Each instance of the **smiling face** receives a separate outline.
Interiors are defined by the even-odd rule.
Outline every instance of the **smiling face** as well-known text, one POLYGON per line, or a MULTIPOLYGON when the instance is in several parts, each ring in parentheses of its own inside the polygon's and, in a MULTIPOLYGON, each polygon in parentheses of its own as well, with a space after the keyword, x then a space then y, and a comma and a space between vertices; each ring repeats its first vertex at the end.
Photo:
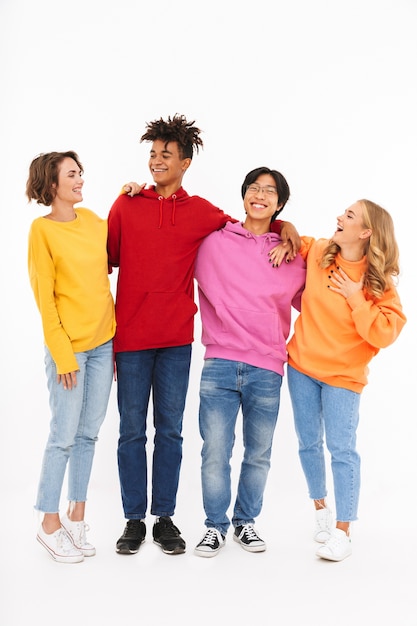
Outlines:
POLYGON ((54 205, 58 204, 63 205, 70 205, 71 207, 75 204, 81 202, 83 198, 82 193, 82 189, 84 182, 82 176, 83 172, 79 167, 74 159, 67 157, 63 159, 60 165, 58 173, 58 184, 55 186, 56 194, 54 201, 54 205))
POLYGON ((244 208, 247 215, 244 225, 247 229, 257 233, 257 234, 269 232, 271 219, 274 214, 279 208, 279 196, 274 178, 269 174, 263 174, 257 177, 255 182, 249 185, 245 193, 244 200, 244 208))
POLYGON ((352 252, 356 249, 359 255, 362 255, 366 247, 368 240, 372 233, 371 229, 365 227, 363 221, 363 207, 361 202, 357 202, 346 209, 343 215, 337 217, 337 228, 331 239, 340 246, 342 252, 350 249, 352 252))
POLYGON ((337 218, 337 228, 333 236, 333 240, 337 242, 339 245, 343 242, 351 243, 364 238, 364 233, 368 233, 365 237, 369 236, 368 229, 366 229, 363 223, 363 210, 361 202, 356 202, 345 210, 344 214, 338 217, 337 218))
POLYGON ((165 196, 170 195, 176 191, 181 185, 184 174, 191 162, 191 158, 182 158, 178 146, 176 142, 167 142, 160 140, 154 140, 150 153, 150 158, 148 163, 150 171, 156 186, 156 191, 165 196))

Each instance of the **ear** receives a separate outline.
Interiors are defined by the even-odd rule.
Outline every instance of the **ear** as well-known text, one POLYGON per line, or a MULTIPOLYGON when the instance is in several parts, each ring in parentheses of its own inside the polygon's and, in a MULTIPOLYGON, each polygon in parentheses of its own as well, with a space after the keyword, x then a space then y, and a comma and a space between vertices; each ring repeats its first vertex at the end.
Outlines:
POLYGON ((182 169, 184 173, 187 170, 191 163, 191 159, 189 158, 185 158, 184 160, 183 158, 182 169))
POLYGON ((369 239, 372 234, 372 229, 367 229, 363 231, 362 232, 359 237, 361 239, 369 239))

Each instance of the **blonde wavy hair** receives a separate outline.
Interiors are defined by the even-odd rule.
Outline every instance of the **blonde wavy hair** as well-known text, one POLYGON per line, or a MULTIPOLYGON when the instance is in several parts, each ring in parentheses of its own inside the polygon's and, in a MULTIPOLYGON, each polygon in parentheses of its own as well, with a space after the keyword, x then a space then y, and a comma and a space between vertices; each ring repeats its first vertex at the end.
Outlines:
MULTIPOLYGON (((358 201, 362 204, 363 214, 363 228, 372 230, 372 234, 366 242, 364 253, 367 259, 367 267, 364 279, 364 286, 368 293, 376 297, 380 296, 394 285, 394 277, 398 277, 400 272, 399 265, 399 249, 395 237, 393 220, 390 215, 384 208, 369 200, 363 199, 358 201)), ((319 262, 320 267, 326 268, 333 264, 336 256, 340 251, 340 247, 330 239, 319 262)))

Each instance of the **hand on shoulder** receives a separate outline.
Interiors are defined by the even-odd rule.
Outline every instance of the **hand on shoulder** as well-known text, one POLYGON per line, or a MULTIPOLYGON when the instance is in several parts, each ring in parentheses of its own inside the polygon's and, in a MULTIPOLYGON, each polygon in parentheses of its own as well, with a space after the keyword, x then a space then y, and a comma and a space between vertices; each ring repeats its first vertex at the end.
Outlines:
POLYGON ((132 197, 140 193, 140 191, 146 187, 146 183, 139 184, 135 182, 130 182, 126 184, 125 184, 122 189, 122 193, 126 193, 128 195, 132 197))

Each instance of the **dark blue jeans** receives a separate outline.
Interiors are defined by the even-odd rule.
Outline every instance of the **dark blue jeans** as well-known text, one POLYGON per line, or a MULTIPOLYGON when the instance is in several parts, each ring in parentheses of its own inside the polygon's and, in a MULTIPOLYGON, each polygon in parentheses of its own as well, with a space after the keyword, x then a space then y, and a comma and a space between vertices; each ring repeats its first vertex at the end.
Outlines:
POLYGON ((145 519, 148 502, 146 436, 148 408, 151 390, 153 405, 154 444, 152 466, 152 489, 151 514, 157 516, 173 516, 175 509, 182 454, 182 427, 185 402, 188 387, 191 356, 191 345, 116 353, 117 375, 117 394, 120 417, 120 433, 118 445, 118 462, 123 508, 126 519, 145 519))

